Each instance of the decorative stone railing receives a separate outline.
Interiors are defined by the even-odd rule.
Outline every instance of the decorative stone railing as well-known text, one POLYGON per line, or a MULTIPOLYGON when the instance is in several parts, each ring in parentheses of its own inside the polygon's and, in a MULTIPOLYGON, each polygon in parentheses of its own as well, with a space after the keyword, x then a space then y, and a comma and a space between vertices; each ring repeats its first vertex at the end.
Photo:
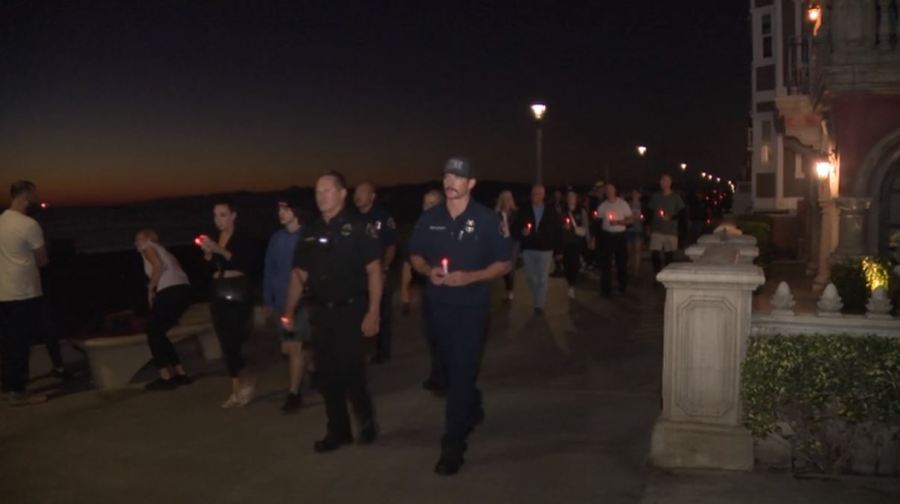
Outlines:
POLYGON ((839 335, 864 336, 873 335, 900 338, 900 319, 894 317, 890 314, 893 308, 891 302, 883 288, 876 289, 869 298, 866 315, 850 315, 841 313, 843 303, 834 285, 830 283, 824 290, 817 304, 817 312, 813 314, 798 314, 793 310, 795 303, 790 288, 786 282, 781 282, 770 300, 771 313, 753 313, 751 334, 755 336, 794 335, 839 335))
POLYGON ((896 89, 900 84, 900 44, 898 40, 900 25, 897 14, 900 4, 899 0, 823 0, 822 23, 815 36, 816 50, 815 70, 823 74, 831 91, 856 91, 896 89))

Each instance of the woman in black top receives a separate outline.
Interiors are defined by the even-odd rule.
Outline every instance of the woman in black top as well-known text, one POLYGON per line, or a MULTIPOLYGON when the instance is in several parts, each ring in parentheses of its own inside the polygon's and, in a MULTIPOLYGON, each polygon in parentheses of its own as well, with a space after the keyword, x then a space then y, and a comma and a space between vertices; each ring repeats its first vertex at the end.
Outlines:
POLYGON ((245 407, 252 399, 256 381, 244 371, 245 362, 241 346, 250 334, 253 306, 250 294, 248 275, 255 267, 253 243, 240 233, 235 233, 236 208, 232 202, 223 201, 215 204, 213 209, 214 221, 219 233, 215 240, 205 236, 198 237, 198 244, 204 252, 204 257, 212 268, 212 290, 210 307, 214 326, 224 355, 232 383, 232 394, 222 405, 223 408, 245 407))

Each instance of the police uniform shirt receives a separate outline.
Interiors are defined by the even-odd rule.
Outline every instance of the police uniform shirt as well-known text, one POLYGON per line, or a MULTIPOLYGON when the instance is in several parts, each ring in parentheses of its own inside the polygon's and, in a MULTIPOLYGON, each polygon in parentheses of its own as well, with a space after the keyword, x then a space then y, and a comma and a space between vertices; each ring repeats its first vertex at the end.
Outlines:
POLYGON ((321 217, 306 227, 304 234, 296 249, 293 266, 308 273, 307 283, 313 302, 324 303, 341 303, 353 298, 368 296, 368 274, 365 266, 382 257, 382 251, 376 230, 360 218, 344 209, 327 224, 321 217))
POLYGON ((360 213, 361 217, 367 222, 372 225, 378 234, 381 245, 385 249, 391 246, 396 245, 397 241, 396 225, 394 220, 386 210, 379 205, 374 204, 368 213, 360 213))
MULTIPOLYGON (((471 200, 467 207, 456 219, 452 218, 445 204, 436 206, 423 213, 414 228, 410 242, 410 255, 420 256, 432 267, 440 267, 442 259, 448 259, 448 272, 482 270, 496 262, 511 260, 511 241, 503 236, 499 219, 493 211, 471 200)), ((432 302, 456 305, 488 305, 490 288, 489 282, 478 282, 459 287, 437 286, 429 281, 426 292, 432 302)))

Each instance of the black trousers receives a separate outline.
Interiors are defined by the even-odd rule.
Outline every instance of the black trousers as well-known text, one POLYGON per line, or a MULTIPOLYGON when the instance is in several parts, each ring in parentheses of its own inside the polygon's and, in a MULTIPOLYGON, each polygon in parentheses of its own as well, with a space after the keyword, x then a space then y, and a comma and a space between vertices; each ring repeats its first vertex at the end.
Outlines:
POLYGON ((325 402, 327 418, 327 435, 334 439, 352 439, 352 431, 347 405, 348 397, 361 425, 366 426, 374 423, 374 410, 365 375, 363 337, 361 327, 364 316, 368 309, 368 301, 363 297, 347 305, 331 307, 319 306, 309 306, 309 312, 315 350, 316 369, 320 378, 322 396, 325 402))
POLYGON ((210 305, 213 322, 230 377, 238 377, 245 364, 245 360, 242 351, 243 344, 249 336, 251 328, 250 324, 253 310, 253 306, 248 297, 243 301, 235 301, 214 297, 210 305))
POLYGON ((447 381, 443 358, 442 358, 438 341, 436 336, 439 332, 440 328, 435 326, 435 319, 428 296, 423 293, 422 298, 422 313, 424 321, 424 334, 429 347, 431 362, 431 369, 429 379, 434 383, 441 387, 446 387, 447 381))
POLYGON ((440 354, 447 372, 447 398, 445 418, 445 432, 443 440, 443 449, 454 454, 461 454, 465 449, 465 441, 474 426, 482 407, 481 391, 476 386, 489 310, 489 306, 458 306, 442 304, 431 304, 431 310, 440 354))
POLYGON ((158 291, 149 314, 147 329, 148 342, 155 366, 160 369, 181 364, 173 343, 167 338, 167 333, 179 320, 187 308, 190 301, 190 287, 186 285, 177 285, 158 291))
POLYGON ((376 346, 377 352, 380 356, 387 357, 391 357, 392 345, 392 322, 393 300, 393 287, 389 280, 385 279, 383 286, 383 290, 380 305, 380 328, 377 337, 376 346))
POLYGON ((30 350, 32 342, 40 340, 42 327, 43 301, 42 296, 25 300, 0 302, 0 383, 4 392, 25 392, 29 376, 29 368, 30 350))
POLYGON ((612 289, 611 280, 611 262, 613 258, 615 259, 617 274, 618 285, 621 292, 625 291, 627 283, 627 257, 626 232, 613 233, 605 232, 600 251, 601 267, 601 289, 604 294, 610 294, 612 289))
POLYGON ((576 284, 579 272, 581 268, 581 263, 582 247, 580 242, 566 244, 563 250, 563 263, 567 282, 570 287, 574 287, 576 284))

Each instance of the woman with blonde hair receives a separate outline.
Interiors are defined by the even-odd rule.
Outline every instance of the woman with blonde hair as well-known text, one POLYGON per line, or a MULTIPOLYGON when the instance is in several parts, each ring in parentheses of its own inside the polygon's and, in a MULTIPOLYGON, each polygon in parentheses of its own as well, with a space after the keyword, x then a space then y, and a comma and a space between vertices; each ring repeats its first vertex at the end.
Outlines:
POLYGON ((157 233, 151 229, 142 229, 136 233, 134 245, 143 258, 145 272, 149 278, 148 287, 148 299, 150 310, 147 326, 147 337, 154 365, 158 368, 159 378, 145 385, 145 390, 173 390, 176 386, 189 384, 193 382, 183 368, 174 346, 166 334, 180 319, 190 302, 190 284, 188 278, 176 258, 161 245, 157 233))
POLYGON ((520 248, 519 236, 514 230, 518 211, 512 192, 509 190, 504 190, 499 194, 495 208, 501 224, 501 232, 504 237, 510 238, 512 243, 511 270, 504 277, 504 281, 507 293, 506 298, 507 302, 511 302, 514 297, 514 281, 517 261, 520 248))

